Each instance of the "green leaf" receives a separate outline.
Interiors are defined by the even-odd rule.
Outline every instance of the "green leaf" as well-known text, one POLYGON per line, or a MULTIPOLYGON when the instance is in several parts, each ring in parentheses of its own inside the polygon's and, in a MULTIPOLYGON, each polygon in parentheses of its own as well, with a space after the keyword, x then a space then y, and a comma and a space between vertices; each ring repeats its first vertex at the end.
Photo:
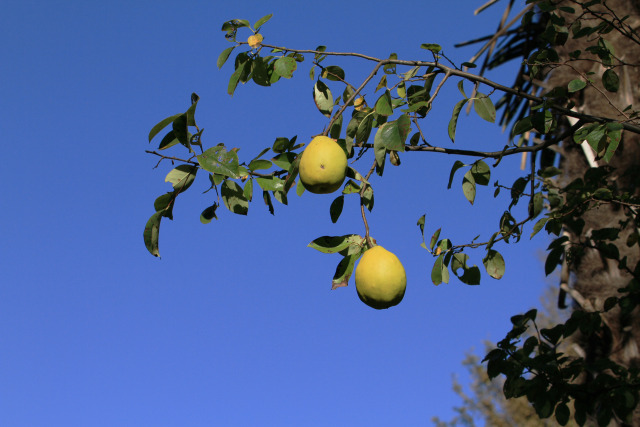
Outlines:
POLYGON ((158 257, 160 256, 158 246, 159 230, 160 224, 162 217, 162 212, 156 212, 150 217, 145 226, 143 234, 144 242, 147 249, 153 256, 158 257))
POLYGON ((373 190, 371 186, 367 184, 364 185, 366 186, 362 197, 362 201, 365 207, 371 212, 374 204, 374 197, 373 190))
POLYGON ((263 190, 270 191, 280 191, 284 189, 284 182, 281 178, 273 177, 259 177, 255 178, 258 184, 263 190))
POLYGON ((316 239, 311 242, 308 246, 321 252, 329 254, 337 253, 349 247, 351 243, 350 238, 355 235, 346 235, 342 236, 323 236, 316 239))
POLYGON ((545 275, 549 276, 548 275, 552 273, 560 262, 564 251, 563 247, 559 245, 550 251, 545 262, 545 275))
POLYGON ((273 15, 272 13, 260 18, 254 25, 254 28, 257 30, 265 23, 271 19, 273 15))
POLYGON ((203 154, 196 156, 201 167, 209 172, 222 175, 233 178, 237 178, 239 175, 239 163, 237 153, 234 151, 227 151, 224 146, 220 145, 207 149, 203 154))
POLYGON ((587 84, 583 80, 577 79, 575 79, 570 82, 567 87, 568 91, 571 93, 579 91, 585 88, 587 84))
POLYGON ((288 79, 293 76, 293 72, 297 69, 297 63, 294 58, 288 57, 282 57, 275 61, 274 68, 275 72, 282 77, 288 79))
POLYGON ((244 195, 244 189, 234 181, 226 179, 222 184, 221 189, 221 196, 225 205, 231 212, 242 215, 247 215, 248 211, 248 201, 244 195))
POLYGON ((267 190, 263 191, 263 199, 265 203, 268 207, 269 212, 273 215, 274 215, 274 210, 270 194, 267 190))
POLYGON ((457 85, 459 91, 465 99, 468 98, 464 90, 464 80, 460 80, 457 85))
POLYGON ((459 115, 463 108, 466 103, 467 103, 468 99, 463 99, 458 102, 454 107, 453 111, 452 116, 449 122, 448 129, 449 136, 453 143, 455 142, 455 138, 457 123, 459 115))
POLYGON ((490 98, 486 95, 478 92, 477 98, 475 98, 474 107, 475 110, 478 115, 485 120, 491 123, 495 123, 496 113, 495 107, 490 98))
POLYGON ((336 271, 332 280, 332 291, 340 287, 344 287, 348 286, 348 282, 352 274, 357 260, 360 256, 361 251, 356 254, 346 255, 339 263, 337 266, 336 271))
POLYGON ((464 176, 462 186, 463 193, 469 202, 473 204, 475 199, 476 193, 476 185, 474 177, 470 169, 464 176))
POLYGON ((271 70, 269 64, 265 62, 262 57, 256 57, 252 63, 252 69, 251 76, 253 81, 257 84, 261 86, 271 86, 271 81, 272 76, 270 73, 271 70))
POLYGON ((429 248, 432 252, 437 242, 441 232, 441 228, 439 228, 432 236, 430 241, 429 248))
POLYGON ((285 152, 280 154, 279 154, 272 159, 273 163, 282 169, 287 171, 290 169, 291 165, 296 158, 296 154, 292 152, 285 152))
POLYGON ((449 280, 449 273, 447 268, 444 264, 444 255, 440 254, 436 260, 432 269, 431 275, 431 279, 434 285, 438 285, 443 282, 448 284, 449 280))
POLYGON ((219 204, 215 203, 213 205, 208 207, 204 209, 200 216, 200 219, 201 223, 206 224, 210 223, 215 217, 216 221, 218 218, 216 214, 216 210, 219 204))
POLYGON ((501 254, 497 251, 490 249, 487 254, 483 260, 483 263, 488 274, 494 279, 498 279, 502 278, 505 272, 505 263, 503 258, 501 254))
POLYGON ((232 46, 222 51, 217 60, 217 67, 220 69, 226 62, 231 53, 235 48, 237 46, 232 46))
POLYGON ((343 81, 345 77, 345 73, 343 69, 338 66, 328 66, 323 69, 321 76, 326 79, 332 81, 343 81))
POLYGON ((188 189, 194 181, 198 168, 193 165, 182 164, 170 171, 165 178, 165 182, 171 182, 176 193, 180 193, 188 189))
POLYGON ((231 76, 228 84, 227 93, 232 96, 233 96, 234 93, 238 83, 241 77, 244 72, 244 69, 246 62, 242 62, 244 63, 239 64, 232 75, 231 76))
POLYGON ((512 134, 513 136, 522 134, 533 129, 533 127, 532 120, 530 116, 527 116, 517 121, 514 125, 512 130, 512 134))
POLYGON ((373 124, 373 115, 374 114, 370 113, 362 119, 359 124, 356 133, 356 137, 355 139, 356 143, 366 143, 369 137, 373 124))
POLYGON ((489 166, 482 160, 477 160, 472 166, 470 170, 476 184, 485 186, 489 184, 490 180, 490 175, 491 175, 489 166))
POLYGON ((387 84, 387 77, 385 73, 381 78, 379 82, 374 91, 374 93, 383 88, 386 88, 387 84))
POLYGON ((439 44, 429 43, 424 43, 422 44, 421 44, 420 48, 428 50, 434 53, 436 53, 440 52, 442 48, 441 47, 439 44))
POLYGON ((174 134, 178 141, 185 146, 191 151, 188 128, 188 117, 186 113, 180 115, 173 121, 172 125, 174 134))
POLYGON ((462 161, 456 160, 453 165, 451 170, 448 184, 447 189, 451 189, 453 179, 456 172, 456 171, 462 167, 466 166, 462 161))
POLYGON ((149 142, 163 129, 170 123, 171 123, 177 118, 182 115, 181 114, 178 114, 171 116, 164 119, 155 125, 151 130, 148 137, 149 141, 149 142))
POLYGON ((253 200, 252 199, 253 191, 253 179, 248 179, 245 185, 243 192, 244 197, 249 201, 253 200))
POLYGON ((554 122, 552 112, 546 109, 535 113, 531 116, 531 122, 534 128, 540 133, 545 134, 549 132, 552 128, 554 122))
POLYGON ((169 148, 179 143, 178 139, 175 137, 175 133, 171 129, 165 136, 160 143, 159 147, 157 147, 161 150, 163 150, 169 148))
POLYGON ((548 217, 544 217, 537 221, 533 228, 532 235, 531 233, 531 238, 533 238, 544 226, 548 220, 549 219, 548 217))
POLYGON ((474 265, 470 267, 467 267, 468 255, 463 253, 457 253, 452 256, 451 268, 454 274, 464 283, 468 285, 476 285, 480 284, 480 279, 481 275, 478 266, 474 265), (458 274, 458 272, 461 268, 463 271, 462 275, 458 274))
POLYGON ((158 197, 154 202, 154 207, 156 212, 161 212, 163 216, 168 218, 172 220, 173 218, 172 213, 173 205, 178 193, 172 191, 158 197))
POLYGON ((617 92, 619 88, 619 78, 615 71, 608 69, 603 73, 602 80, 603 85, 607 91, 612 92, 617 92))
POLYGON ((313 95, 315 103, 320 112, 327 117, 330 117, 334 104, 334 102, 332 94, 328 87, 322 81, 318 80, 314 86, 314 90, 313 95))
POLYGON ((340 195, 331 203, 330 208, 330 212, 331 222, 336 223, 342 212, 344 204, 344 195, 340 195))
POLYGON ((389 116, 393 114, 393 109, 391 105, 391 95, 388 89, 377 99, 374 109, 377 114, 384 116, 389 116))
POLYGON ((272 167, 272 162, 268 160, 262 159, 253 159, 249 164, 249 169, 252 171, 260 170, 264 170, 268 169, 272 167))
POLYGON ((381 146, 389 150, 404 152, 406 139, 410 131, 410 120, 407 115, 403 115, 397 120, 386 123, 379 127, 374 138, 374 148, 381 146))
POLYGON ((340 115, 333 123, 330 130, 329 135, 332 138, 337 140, 340 136, 343 119, 344 115, 340 115))

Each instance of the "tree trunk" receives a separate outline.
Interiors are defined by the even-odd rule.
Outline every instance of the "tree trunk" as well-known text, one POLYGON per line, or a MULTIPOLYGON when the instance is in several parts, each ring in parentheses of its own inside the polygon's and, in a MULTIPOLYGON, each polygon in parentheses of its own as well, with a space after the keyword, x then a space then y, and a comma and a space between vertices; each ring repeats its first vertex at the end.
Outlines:
MULTIPOLYGON (((582 217, 585 222, 583 229, 566 229, 571 243, 566 253, 564 270, 571 273, 566 290, 573 296, 574 308, 581 308, 587 311, 602 310, 605 301, 608 297, 620 295, 618 289, 626 287, 632 278, 630 274, 619 268, 618 263, 602 256, 599 250, 589 248, 591 231, 609 227, 621 229, 618 239, 612 242, 619 250, 621 259, 626 257, 629 268, 634 269, 640 258, 638 246, 628 247, 626 243, 630 235, 636 232, 637 222, 628 220, 631 215, 626 207, 604 204, 587 212, 582 217)), ((588 114, 623 121, 627 119, 623 110, 631 104, 636 108, 640 105, 640 44, 615 30, 603 36, 614 46, 616 58, 626 65, 613 67, 620 80, 618 92, 609 92, 604 88, 600 78, 605 69, 600 61, 584 60, 571 62, 571 66, 559 66, 550 72, 545 87, 567 86, 570 81, 589 75, 595 84, 571 95, 577 111, 588 114)), ((607 358, 627 367, 640 366, 640 314, 637 309, 629 316, 622 316, 618 307, 602 315, 611 333, 601 334, 597 340, 576 339, 577 351, 588 360, 607 358)), ((620 146, 608 165, 615 169, 607 181, 619 189, 638 195, 640 171, 640 135, 624 132, 620 146)), ((564 185, 583 177, 589 168, 607 165, 604 160, 593 160, 591 147, 586 143, 579 145, 568 139, 560 149, 560 167, 563 173, 560 183, 564 185)), ((589 6, 590 11, 603 14, 606 19, 612 19, 611 12, 621 18, 630 15, 625 23, 634 29, 640 28, 640 2, 632 0, 607 0, 604 5, 589 6)), ((583 53, 581 58, 594 58, 585 52, 585 47, 593 44, 595 34, 575 40, 570 36, 566 44, 558 50, 561 58, 560 63, 569 58, 569 53, 580 49, 583 53)), ((585 17, 593 17, 593 26, 599 22, 593 13, 584 10, 574 1, 564 1, 563 6, 573 7, 577 13, 564 15, 568 24, 583 12, 585 17)), ((636 410, 632 425, 640 425, 640 412, 636 410)), ((590 380, 585 374, 583 381, 590 380)))

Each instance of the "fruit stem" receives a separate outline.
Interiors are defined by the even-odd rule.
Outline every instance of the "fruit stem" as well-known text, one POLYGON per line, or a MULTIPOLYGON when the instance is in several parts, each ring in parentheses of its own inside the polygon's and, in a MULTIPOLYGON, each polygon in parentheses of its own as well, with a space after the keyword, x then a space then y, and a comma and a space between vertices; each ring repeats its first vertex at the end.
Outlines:
POLYGON ((364 197, 364 193, 368 185, 368 181, 371 175, 375 169, 376 161, 374 160, 373 164, 366 177, 362 183, 362 186, 359 194, 360 198, 360 202, 361 212, 365 228, 365 239, 367 244, 369 248, 373 248, 375 245, 372 241, 370 235, 369 228, 365 213, 364 197))

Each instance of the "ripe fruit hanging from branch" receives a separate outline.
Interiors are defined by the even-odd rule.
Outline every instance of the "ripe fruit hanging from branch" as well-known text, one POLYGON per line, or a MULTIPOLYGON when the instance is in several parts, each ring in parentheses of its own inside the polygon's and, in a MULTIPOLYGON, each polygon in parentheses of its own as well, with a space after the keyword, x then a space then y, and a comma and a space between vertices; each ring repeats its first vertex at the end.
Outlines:
POLYGON ((306 189, 312 193, 321 194, 326 194, 331 193, 340 188, 345 178, 347 169, 347 158, 345 152, 335 140, 325 136, 316 136, 303 151, 299 166, 299 173, 300 179, 306 189))
POLYGON ((395 254, 386 250, 381 246, 376 246, 366 251, 360 260, 355 272, 355 276, 356 288, 358 295, 363 302, 369 306, 376 309, 385 309, 398 304, 402 301, 406 288, 406 274, 402 264, 395 254))

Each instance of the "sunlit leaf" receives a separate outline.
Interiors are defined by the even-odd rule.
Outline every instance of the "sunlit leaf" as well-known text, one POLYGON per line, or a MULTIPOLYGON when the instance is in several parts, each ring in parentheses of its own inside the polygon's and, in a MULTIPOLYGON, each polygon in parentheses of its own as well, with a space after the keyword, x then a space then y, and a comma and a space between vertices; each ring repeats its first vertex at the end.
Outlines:
POLYGON ((273 15, 272 13, 260 18, 254 25, 254 28, 257 30, 265 23, 271 19, 273 15))
POLYGON ((224 146, 217 146, 207 149, 203 154, 196 156, 201 167, 209 172, 222 175, 233 178, 237 178, 239 175, 239 163, 237 153, 234 151, 227 151, 224 146))
POLYGON ((505 272, 505 263, 503 258, 501 254, 494 250, 488 250, 487 254, 483 260, 484 265, 488 274, 494 279, 498 279, 502 278, 505 272))
POLYGON ((268 160, 262 159, 253 159, 249 164, 249 169, 253 171, 260 170, 264 170, 268 169, 272 167, 272 162, 268 160))
POLYGON ((493 123, 495 122, 496 114, 495 106, 494 105, 490 98, 486 95, 478 92, 477 97, 474 103, 474 108, 476 112, 480 117, 489 122, 493 123))
POLYGON ((343 236, 323 236, 316 239, 311 242, 308 246, 321 252, 329 254, 337 253, 349 247, 350 243, 349 237, 354 235, 345 235, 343 236))
POLYGON ((374 109, 377 114, 384 116, 389 116, 393 114, 393 109, 391 105, 391 97, 390 93, 387 89, 378 99, 376 102, 374 109))
POLYGON ((444 262, 444 255, 440 254, 436 260, 432 269, 431 275, 431 279, 434 285, 438 285, 443 282, 448 284, 449 280, 449 273, 447 268, 444 262))
POLYGON ((470 170, 464 176, 462 186, 463 193, 469 202, 473 204, 475 199, 476 193, 476 185, 475 180, 470 170))
POLYGON ((179 193, 184 191, 188 189, 194 181, 198 168, 193 165, 182 164, 170 171, 165 178, 165 182, 169 182, 172 183, 174 190, 179 193))
POLYGON ((271 191, 278 191, 283 190, 284 186, 284 182, 282 179, 275 177, 256 177, 256 181, 260 187, 264 190, 271 191))
POLYGON ((274 70, 282 77, 289 79, 293 76, 293 72, 297 69, 297 63, 294 58, 288 57, 282 57, 275 61, 274 70))
POLYGON ((217 60, 217 67, 220 69, 226 62, 231 53, 235 48, 235 46, 232 46, 222 51, 217 60))
POLYGON ((315 104, 321 113, 327 117, 330 117, 334 105, 334 101, 331 92, 327 86, 322 81, 318 80, 314 86, 314 90, 313 95, 315 104))

